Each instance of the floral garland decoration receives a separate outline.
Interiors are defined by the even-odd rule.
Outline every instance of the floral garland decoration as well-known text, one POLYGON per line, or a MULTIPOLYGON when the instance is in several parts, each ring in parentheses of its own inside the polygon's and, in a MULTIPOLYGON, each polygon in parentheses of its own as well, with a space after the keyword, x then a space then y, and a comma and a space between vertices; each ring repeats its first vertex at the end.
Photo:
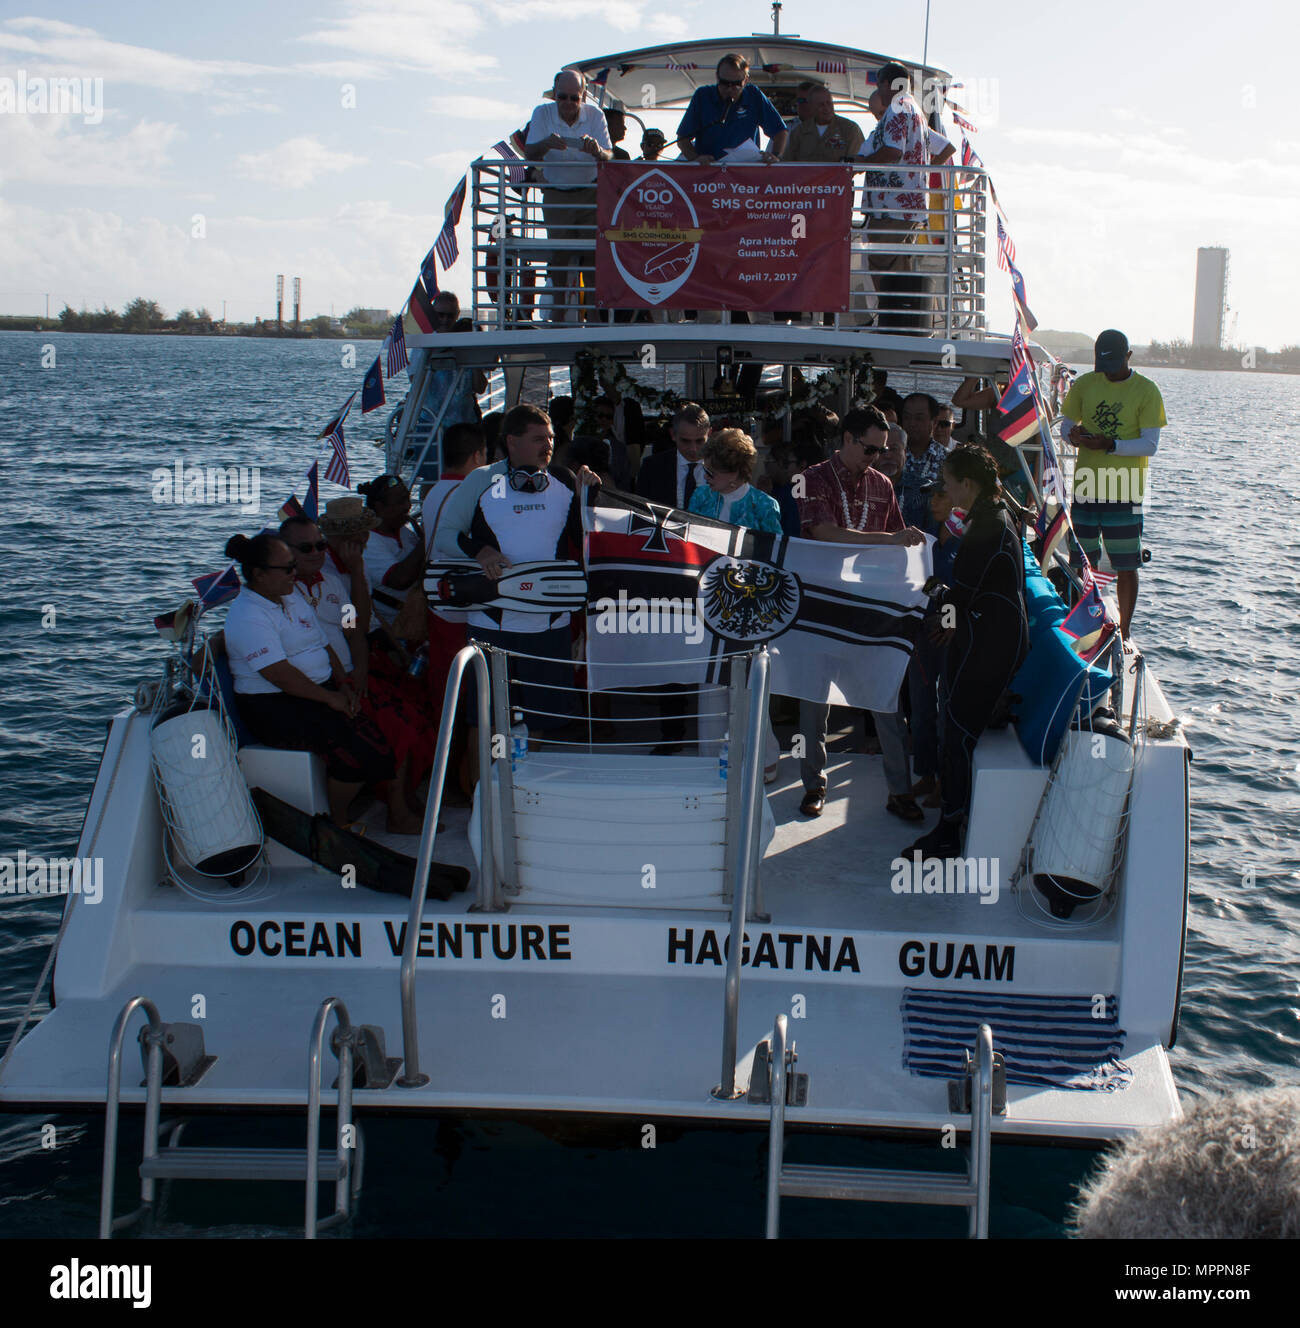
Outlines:
MULTIPOLYGON (((674 411, 685 400, 671 389, 659 390, 637 382, 622 364, 604 352, 593 348, 579 353, 576 358, 577 378, 572 390, 576 414, 580 417, 595 399, 602 394, 602 380, 623 399, 631 398, 652 416, 674 411)), ((835 397, 846 380, 854 386, 854 404, 867 404, 874 398, 870 386, 858 393, 859 378, 873 366, 868 352, 854 352, 849 355, 843 364, 834 366, 818 380, 804 383, 802 392, 797 396, 784 392, 765 403, 765 413, 778 420, 800 407, 826 404, 835 397)))

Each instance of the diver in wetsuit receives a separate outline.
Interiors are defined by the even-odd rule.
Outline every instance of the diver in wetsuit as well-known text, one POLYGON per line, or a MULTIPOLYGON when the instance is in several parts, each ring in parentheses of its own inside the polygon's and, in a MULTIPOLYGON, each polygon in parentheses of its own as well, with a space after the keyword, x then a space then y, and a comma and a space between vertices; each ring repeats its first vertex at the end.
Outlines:
POLYGON ((1028 654, 1028 636, 1022 542, 1000 498, 997 465, 987 450, 975 444, 960 444, 947 456, 943 468, 944 490, 954 505, 967 513, 966 530, 954 562, 950 584, 936 600, 931 611, 947 629, 934 637, 947 645, 942 668, 942 710, 939 760, 942 800, 939 824, 906 851, 947 858, 961 854, 962 822, 969 809, 973 752, 1001 696, 1028 654))

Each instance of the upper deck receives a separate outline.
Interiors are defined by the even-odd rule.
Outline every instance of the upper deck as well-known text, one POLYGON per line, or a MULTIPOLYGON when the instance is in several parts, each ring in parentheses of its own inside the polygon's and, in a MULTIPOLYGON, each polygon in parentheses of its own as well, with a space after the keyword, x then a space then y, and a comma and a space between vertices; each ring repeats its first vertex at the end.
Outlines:
MULTIPOLYGON (((543 179, 537 164, 483 158, 470 165, 473 317, 479 329, 549 328, 579 321, 586 327, 633 321, 671 327, 683 324, 804 324, 860 333, 981 341, 987 334, 985 257, 988 246, 986 171, 961 165, 959 152, 945 165, 910 168, 840 162, 820 163, 818 169, 842 175, 849 200, 842 250, 835 253, 835 278, 819 281, 820 300, 754 301, 732 272, 727 298, 640 299, 627 298, 628 286, 597 278, 596 245, 613 242, 608 202, 602 215, 575 215, 559 234, 548 231, 543 213, 543 179), (887 168, 901 173, 910 196, 923 202, 907 211, 913 229, 891 234, 867 222, 892 207, 881 198, 887 168)), ((734 52, 749 61, 749 81, 772 101, 789 126, 796 126, 798 86, 813 80, 830 89, 837 113, 855 121, 867 137, 876 126, 867 104, 886 56, 874 52, 775 35, 677 42, 574 61, 571 67, 587 75, 589 102, 664 131, 668 144, 659 161, 638 164, 667 178, 654 182, 700 204, 698 217, 678 224, 715 231, 721 219, 730 238, 756 232, 756 218, 741 211, 718 218, 711 199, 699 199, 701 170, 736 170, 722 162, 706 169, 678 157, 674 134, 692 94, 713 82, 713 70, 722 57, 734 52)), ((914 91, 931 127, 960 148, 958 133, 942 119, 952 78, 938 68, 899 60, 912 77, 914 91)), ((760 168, 776 186, 795 181, 812 163, 780 163, 760 168)), ((782 254, 750 251, 742 256, 758 260, 780 293, 782 254)), ((637 187, 623 171, 619 208, 637 187)))

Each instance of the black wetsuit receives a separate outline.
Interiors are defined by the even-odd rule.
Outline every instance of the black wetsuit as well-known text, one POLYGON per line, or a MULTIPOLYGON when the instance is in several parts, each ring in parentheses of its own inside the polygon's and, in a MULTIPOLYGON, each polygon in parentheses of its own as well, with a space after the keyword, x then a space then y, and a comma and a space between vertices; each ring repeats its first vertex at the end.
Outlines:
POLYGON ((973 506, 952 570, 951 587, 944 592, 939 603, 956 609, 956 635, 947 648, 942 673, 945 696, 939 758, 943 819, 955 820, 968 812, 974 749, 991 716, 996 703, 1020 667, 1028 651, 1023 544, 1003 506, 982 499, 973 506))

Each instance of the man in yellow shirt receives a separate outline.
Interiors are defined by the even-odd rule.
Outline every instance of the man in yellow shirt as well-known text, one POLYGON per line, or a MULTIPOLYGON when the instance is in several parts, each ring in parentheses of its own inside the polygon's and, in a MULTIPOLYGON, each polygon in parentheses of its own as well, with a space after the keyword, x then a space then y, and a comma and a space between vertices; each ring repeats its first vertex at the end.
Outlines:
POLYGON ((1148 459, 1156 453, 1161 428, 1168 423, 1157 384, 1130 369, 1131 352, 1125 334, 1112 328, 1101 333, 1094 344, 1095 372, 1080 376, 1071 387, 1062 406, 1060 437, 1078 449, 1070 518, 1089 562, 1096 566, 1103 542, 1117 576, 1116 585, 1122 637, 1127 641, 1136 602, 1141 559, 1142 507, 1145 498, 1148 459))

